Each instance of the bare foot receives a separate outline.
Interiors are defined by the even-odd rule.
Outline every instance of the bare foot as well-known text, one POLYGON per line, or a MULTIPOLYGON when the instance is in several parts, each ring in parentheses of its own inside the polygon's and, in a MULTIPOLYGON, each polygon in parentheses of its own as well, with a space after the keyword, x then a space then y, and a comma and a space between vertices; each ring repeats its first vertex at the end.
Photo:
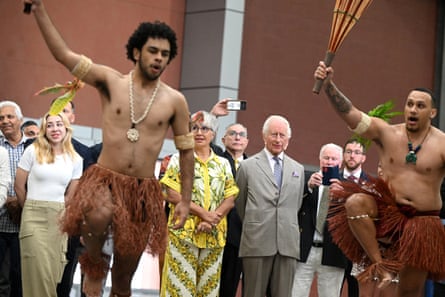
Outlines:
POLYGON ((99 279, 92 279, 86 274, 84 274, 83 288, 83 291, 87 297, 100 297, 101 295, 102 289, 102 285, 103 281, 99 279))

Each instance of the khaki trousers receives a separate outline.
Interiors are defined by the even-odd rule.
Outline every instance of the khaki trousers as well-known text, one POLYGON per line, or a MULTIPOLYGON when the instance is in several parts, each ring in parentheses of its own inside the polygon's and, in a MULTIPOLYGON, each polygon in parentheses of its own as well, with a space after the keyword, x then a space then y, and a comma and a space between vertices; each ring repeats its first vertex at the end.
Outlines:
POLYGON ((65 255, 67 247, 67 235, 61 233, 59 225, 59 218, 64 209, 64 203, 34 200, 26 200, 23 210, 20 230, 19 234, 20 244, 22 276, 23 297, 57 297, 57 293, 56 288, 61 279, 66 262, 65 255))

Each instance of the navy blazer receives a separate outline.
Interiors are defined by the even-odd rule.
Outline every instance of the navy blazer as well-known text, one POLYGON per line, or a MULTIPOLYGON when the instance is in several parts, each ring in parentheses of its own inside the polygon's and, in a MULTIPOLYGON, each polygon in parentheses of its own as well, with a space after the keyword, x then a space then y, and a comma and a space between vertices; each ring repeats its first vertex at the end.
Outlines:
POLYGON ((83 159, 83 171, 84 171, 91 165, 95 163, 94 161, 89 147, 83 144, 79 141, 74 138, 71 139, 72 143, 72 144, 75 150, 83 159))

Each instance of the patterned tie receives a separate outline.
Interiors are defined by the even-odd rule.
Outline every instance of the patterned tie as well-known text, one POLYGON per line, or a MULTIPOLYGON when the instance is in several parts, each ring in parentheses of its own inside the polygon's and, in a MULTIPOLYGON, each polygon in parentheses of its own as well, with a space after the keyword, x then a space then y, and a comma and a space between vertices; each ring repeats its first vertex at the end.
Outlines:
POLYGON ((347 180, 354 182, 358 181, 357 180, 357 178, 353 175, 349 175, 347 178, 347 180))
POLYGON ((235 168, 237 171, 239 167, 239 163, 238 159, 235 159, 234 162, 235 168))
POLYGON ((281 188, 282 176, 282 169, 279 158, 276 156, 273 157, 273 158, 275 161, 274 167, 274 171, 273 173, 277 184, 279 188, 281 188))
POLYGON ((324 187, 320 186, 318 191, 322 191, 322 194, 320 198, 321 200, 319 204, 318 215, 317 214, 316 226, 316 230, 321 234, 323 234, 324 225, 326 220, 329 204, 328 198, 329 196, 329 187, 324 187))

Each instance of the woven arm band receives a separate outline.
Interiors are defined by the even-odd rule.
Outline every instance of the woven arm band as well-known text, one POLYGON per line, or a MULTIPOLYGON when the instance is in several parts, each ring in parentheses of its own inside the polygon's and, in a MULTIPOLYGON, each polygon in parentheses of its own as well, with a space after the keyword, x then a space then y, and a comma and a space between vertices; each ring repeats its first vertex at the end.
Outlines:
POLYGON ((349 130, 359 135, 365 133, 368 129, 371 123, 371 118, 366 114, 362 112, 362 116, 360 121, 356 127, 357 128, 353 129, 349 128, 349 130))
POLYGON ((90 70, 92 65, 92 60, 89 58, 83 55, 82 54, 78 63, 77 63, 71 71, 72 74, 80 80, 82 80, 90 70))
POLYGON ((175 136, 174 139, 175 145, 178 150, 182 150, 193 149, 194 147, 194 137, 192 132, 189 133, 184 135, 175 136))

